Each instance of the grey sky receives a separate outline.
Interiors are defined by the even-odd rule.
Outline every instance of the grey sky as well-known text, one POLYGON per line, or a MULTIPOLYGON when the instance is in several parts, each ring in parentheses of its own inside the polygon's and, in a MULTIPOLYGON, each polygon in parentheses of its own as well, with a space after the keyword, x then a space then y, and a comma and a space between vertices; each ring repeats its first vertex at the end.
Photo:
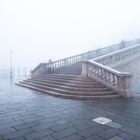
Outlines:
POLYGON ((14 66, 16 67, 21 66, 25 67, 36 66, 40 62, 47 62, 49 58, 56 59, 63 58, 69 56, 94 49, 98 47, 101 47, 120 42, 121 39, 127 40, 136 38, 140 38, 140 10, 139 6, 140 4, 139 0, 76 0, 0 0, 0 57, 1 55, 0 64, 1 67, 9 67, 9 50, 12 48, 14 56, 14 66))

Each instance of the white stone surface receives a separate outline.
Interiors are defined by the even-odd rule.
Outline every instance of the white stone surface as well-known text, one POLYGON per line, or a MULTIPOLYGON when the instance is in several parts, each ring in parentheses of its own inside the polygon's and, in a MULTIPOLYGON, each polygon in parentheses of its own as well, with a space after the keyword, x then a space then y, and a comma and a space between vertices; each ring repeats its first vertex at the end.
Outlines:
POLYGON ((110 122, 112 122, 112 120, 104 117, 98 117, 98 118, 91 120, 93 121, 100 124, 104 125, 110 122))

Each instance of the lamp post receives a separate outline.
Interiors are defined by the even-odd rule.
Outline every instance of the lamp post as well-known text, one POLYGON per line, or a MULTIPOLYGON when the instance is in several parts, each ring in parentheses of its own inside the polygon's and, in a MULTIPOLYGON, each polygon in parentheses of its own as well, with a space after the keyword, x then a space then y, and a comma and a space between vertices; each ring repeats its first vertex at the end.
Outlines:
POLYGON ((12 57, 13 53, 11 49, 10 51, 10 79, 14 78, 13 77, 12 66, 12 57))

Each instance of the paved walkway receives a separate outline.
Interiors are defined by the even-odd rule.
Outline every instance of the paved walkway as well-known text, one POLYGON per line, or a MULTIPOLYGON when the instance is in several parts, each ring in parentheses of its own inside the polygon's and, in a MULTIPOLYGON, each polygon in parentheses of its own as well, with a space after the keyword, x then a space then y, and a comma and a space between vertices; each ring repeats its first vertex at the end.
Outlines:
POLYGON ((16 86, 6 79, 0 79, 0 140, 140 140, 140 98, 118 99, 101 100, 85 101, 71 100, 58 98, 54 97, 24 88, 16 86), (112 120, 113 123, 109 125, 101 125, 91 120, 101 116, 106 117, 112 120), (123 127, 116 127, 121 126, 123 127))

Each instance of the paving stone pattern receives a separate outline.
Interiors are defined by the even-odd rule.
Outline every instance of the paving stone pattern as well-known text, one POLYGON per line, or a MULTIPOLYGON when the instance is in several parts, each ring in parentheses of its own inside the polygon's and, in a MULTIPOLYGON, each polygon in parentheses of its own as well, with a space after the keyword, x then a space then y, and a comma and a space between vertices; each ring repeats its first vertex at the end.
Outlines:
POLYGON ((14 85, 13 82, 7 79, 1 78, 0 81, 0 140, 140 140, 140 98, 136 97, 127 99, 123 98, 116 99, 98 100, 72 100, 53 97, 46 94, 34 91, 14 85), (92 121, 95 118, 99 117, 102 116, 110 119, 117 124, 121 124, 121 127, 111 127, 111 125, 101 125, 97 123, 92 121))

